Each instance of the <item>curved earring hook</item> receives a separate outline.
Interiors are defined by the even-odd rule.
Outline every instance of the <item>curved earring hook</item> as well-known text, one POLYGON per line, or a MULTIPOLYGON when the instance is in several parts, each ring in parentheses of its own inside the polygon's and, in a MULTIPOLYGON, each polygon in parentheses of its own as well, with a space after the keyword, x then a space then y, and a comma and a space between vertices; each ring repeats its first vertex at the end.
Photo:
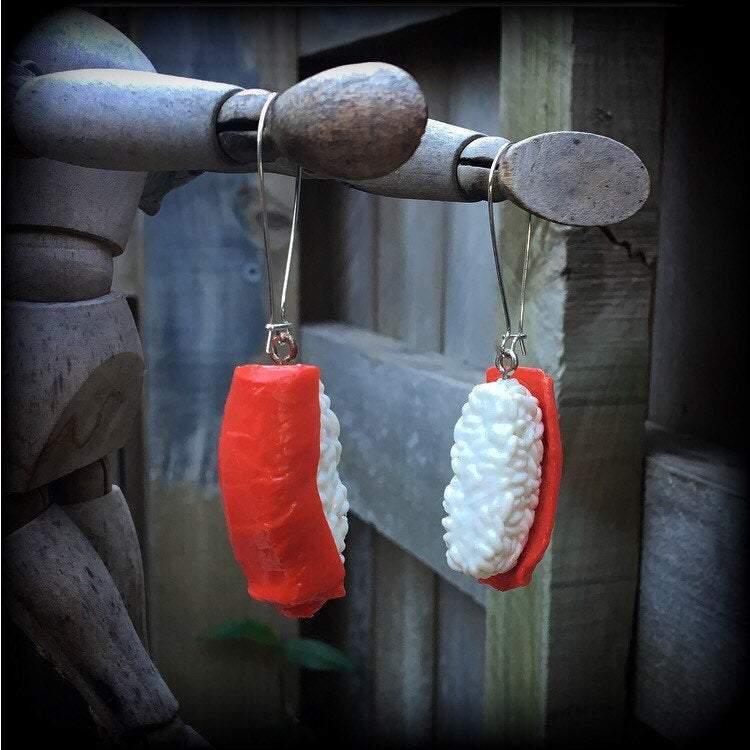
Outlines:
POLYGON ((487 196, 489 225, 496 272, 506 324, 506 331, 510 333, 511 327, 511 322, 507 299, 504 286, 494 218, 494 204, 493 195, 495 174, 499 161, 513 143, 509 140, 497 153, 490 167, 488 179, 488 198, 487 196))
POLYGON ((263 132, 268 111, 277 94, 273 92, 265 101, 259 117, 257 137, 257 166, 262 222, 262 228, 268 291, 268 322, 266 326, 268 333, 265 351, 275 365, 292 364, 300 351, 291 329, 292 324, 287 320, 286 311, 287 294, 298 222, 302 177, 302 168, 298 166, 295 178, 295 188, 292 220, 280 304, 280 320, 276 319, 270 248, 268 233, 267 209, 262 152, 263 132), (287 353, 280 353, 283 348, 287 353))
POLYGON ((497 278, 506 325, 506 333, 498 344, 495 362, 497 369, 501 371, 504 379, 510 378, 520 362, 514 348, 520 343, 522 354, 527 355, 525 341, 524 324, 525 302, 529 262, 532 227, 532 214, 528 212, 528 218, 521 283, 518 332, 512 334, 512 326, 506 293, 503 278, 494 215, 494 203, 493 199, 495 174, 500 160, 512 144, 510 140, 500 148, 491 165, 488 178, 488 192, 487 196, 489 225, 497 278))

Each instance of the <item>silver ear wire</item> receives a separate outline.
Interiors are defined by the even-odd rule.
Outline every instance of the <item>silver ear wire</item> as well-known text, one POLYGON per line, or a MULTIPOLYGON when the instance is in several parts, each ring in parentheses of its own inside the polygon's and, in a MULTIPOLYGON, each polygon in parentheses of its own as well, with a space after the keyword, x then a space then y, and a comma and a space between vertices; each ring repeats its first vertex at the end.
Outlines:
POLYGON ((298 222, 302 177, 302 168, 298 166, 295 178, 295 188, 292 220, 280 304, 280 320, 276 320, 276 312, 268 231, 267 210, 262 152, 263 131, 268 111, 277 94, 272 92, 266 100, 261 110, 258 124, 257 143, 257 167, 261 208, 263 241, 266 265, 268 292, 268 322, 265 327, 268 332, 265 349, 266 353, 275 365, 292 364, 300 351, 291 329, 293 325, 287 320, 286 309, 287 295, 298 222))
POLYGON ((489 225, 497 278, 506 326, 506 330, 502 340, 497 342, 495 364, 504 379, 510 378, 519 364, 518 356, 515 351, 515 347, 520 344, 522 354, 527 355, 525 342, 524 323, 525 304, 532 229, 532 215, 528 212, 528 220, 521 282, 518 333, 513 333, 507 298, 503 279, 500 256, 495 226, 493 197, 495 173, 500 160, 512 144, 509 140, 497 153, 490 167, 488 179, 488 211, 489 225))

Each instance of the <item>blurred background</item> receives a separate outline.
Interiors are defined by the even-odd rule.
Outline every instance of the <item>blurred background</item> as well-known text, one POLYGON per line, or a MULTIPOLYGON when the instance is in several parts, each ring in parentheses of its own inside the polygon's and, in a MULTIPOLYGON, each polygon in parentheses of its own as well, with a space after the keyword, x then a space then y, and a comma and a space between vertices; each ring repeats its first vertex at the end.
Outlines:
MULTIPOLYGON (((348 594, 308 621, 289 620, 250 600, 228 544, 216 476, 216 442, 233 366, 262 359, 265 291, 256 176, 205 174, 167 196, 156 217, 140 216, 127 252, 116 260, 115 288, 127 294, 143 337, 148 371, 143 413, 133 438, 116 457, 120 481, 136 520, 146 565, 150 648, 187 721, 217 746, 239 748, 312 741, 414 745, 586 744, 643 741, 680 745, 727 730, 743 707, 746 668, 744 406, 745 307, 739 149, 742 143, 731 31, 679 7, 217 6, 83 6, 132 37, 160 72, 282 91, 303 78, 336 65, 377 59, 410 71, 426 95, 431 118, 515 140, 551 130, 587 130, 623 141, 642 158, 652 178, 651 198, 638 214, 616 226, 580 229, 534 221, 527 315, 530 365, 545 368, 556 379, 566 459, 554 541, 528 588, 507 593, 493 592, 447 569, 442 538, 442 490, 449 480, 452 429, 466 396, 492 358, 499 318, 485 204, 444 204, 375 197, 332 182, 308 181, 303 188, 300 251, 292 279, 291 319, 302 321, 302 360, 318 365, 342 427, 342 475, 352 502, 346 557, 348 594), (334 646, 322 660, 267 645, 301 637, 334 646)), ((292 180, 270 176, 273 261, 282 265, 291 217, 292 180)), ((513 205, 498 209, 502 246, 515 299, 526 215, 513 205)), ((87 722, 84 709, 59 686, 57 709, 41 713, 64 729, 87 722)))

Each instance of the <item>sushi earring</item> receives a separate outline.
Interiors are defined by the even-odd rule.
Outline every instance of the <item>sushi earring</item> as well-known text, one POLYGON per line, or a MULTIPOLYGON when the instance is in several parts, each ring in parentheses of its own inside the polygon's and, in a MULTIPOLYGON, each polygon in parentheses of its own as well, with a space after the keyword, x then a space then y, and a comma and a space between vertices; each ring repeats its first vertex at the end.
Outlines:
POLYGON ((529 213, 521 283, 518 329, 513 333, 503 279, 494 221, 493 198, 494 175, 500 159, 510 143, 497 153, 490 169, 488 191, 489 224, 498 283, 505 322, 505 332, 496 347, 495 366, 486 370, 486 383, 474 386, 455 428, 451 459, 454 475, 444 494, 446 558, 450 567, 498 590, 508 590, 527 585, 534 569, 543 556, 551 538, 562 467, 562 452, 553 380, 540 369, 520 367, 517 349, 526 354, 525 335, 523 325, 532 225, 529 213))
POLYGON ((296 171, 293 216, 278 317, 276 312, 268 235, 262 151, 263 132, 267 114, 276 94, 271 94, 262 108, 257 133, 257 163, 268 286, 269 317, 265 350, 272 365, 249 364, 236 367, 224 411, 218 451, 218 469, 226 521, 233 552, 246 577, 250 597, 274 605, 288 617, 310 617, 329 599, 344 596, 343 549, 347 528, 348 495, 336 471, 340 457, 339 424, 320 380, 320 370, 313 365, 293 364, 300 351, 286 315, 286 301, 299 209, 302 169, 296 171))

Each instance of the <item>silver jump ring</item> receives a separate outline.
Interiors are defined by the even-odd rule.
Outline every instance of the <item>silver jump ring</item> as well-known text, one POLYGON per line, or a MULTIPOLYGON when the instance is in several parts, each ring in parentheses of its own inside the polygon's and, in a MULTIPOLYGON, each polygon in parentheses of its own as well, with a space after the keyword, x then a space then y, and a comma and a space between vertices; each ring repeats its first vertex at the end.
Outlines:
POLYGON ((270 344, 268 348, 268 355, 275 364, 280 365, 284 365, 293 363, 297 356, 299 351, 298 346, 293 336, 289 330, 281 330, 283 331, 272 333, 270 340, 270 344), (279 353, 282 348, 287 350, 285 354, 279 353))
POLYGON ((499 343, 496 350, 495 366, 502 375, 502 379, 508 379, 513 375, 519 364, 519 359, 515 349, 519 344, 523 346, 523 342, 526 337, 524 333, 515 334, 508 331, 499 343))
POLYGON ((511 378, 518 366, 519 362, 518 357, 513 349, 506 348, 500 348, 497 352, 495 360, 495 366, 501 374, 502 379, 505 380, 511 378))

